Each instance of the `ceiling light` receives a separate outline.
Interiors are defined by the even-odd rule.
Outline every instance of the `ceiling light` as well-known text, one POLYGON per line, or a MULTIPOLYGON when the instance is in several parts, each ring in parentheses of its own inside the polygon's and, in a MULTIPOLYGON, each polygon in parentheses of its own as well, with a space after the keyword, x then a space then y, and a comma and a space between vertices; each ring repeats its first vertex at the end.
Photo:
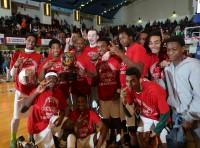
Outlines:
POLYGON ((142 23, 142 21, 140 17, 139 18, 138 23, 142 23))
POLYGON ((176 17, 177 15, 175 11, 173 11, 173 13, 172 17, 176 17))
POLYGON ((82 7, 86 6, 82 3, 81 6, 82 7))

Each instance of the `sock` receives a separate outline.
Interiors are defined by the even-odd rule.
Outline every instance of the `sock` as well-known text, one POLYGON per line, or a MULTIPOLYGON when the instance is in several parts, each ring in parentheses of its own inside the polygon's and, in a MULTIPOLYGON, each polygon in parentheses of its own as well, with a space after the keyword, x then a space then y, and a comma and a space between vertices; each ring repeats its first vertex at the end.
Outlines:
POLYGON ((16 133, 11 133, 11 140, 16 140, 16 133))
POLYGON ((122 135, 118 134, 116 136, 116 142, 119 142, 121 140, 121 136, 122 135))

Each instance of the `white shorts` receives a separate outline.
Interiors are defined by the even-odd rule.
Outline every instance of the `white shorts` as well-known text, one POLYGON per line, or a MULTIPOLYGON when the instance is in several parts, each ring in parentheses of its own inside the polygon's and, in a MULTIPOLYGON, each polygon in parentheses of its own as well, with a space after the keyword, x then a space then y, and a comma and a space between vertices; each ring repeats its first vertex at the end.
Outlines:
MULTIPOLYGON (((137 129, 138 132, 147 132, 152 130, 159 122, 159 121, 151 119, 141 116, 140 115, 140 119, 141 119, 137 129)), ((168 131, 164 128, 161 132, 160 135, 160 139, 162 143, 166 143, 166 136, 168 135, 168 131)))
POLYGON ((107 101, 103 101, 101 100, 99 101, 100 105, 100 113, 103 119, 110 119, 110 117, 115 118, 119 118, 120 116, 120 110, 119 108, 120 102, 119 98, 118 100, 112 101, 113 100, 107 101))
POLYGON ((55 148, 54 139, 53 140, 53 135, 57 137, 61 137, 63 133, 63 130, 61 128, 63 124, 67 118, 65 116, 61 124, 57 127, 52 128, 53 124, 53 123, 58 117, 59 116, 55 115, 51 117, 49 123, 48 127, 39 133, 38 134, 34 134, 34 137, 35 143, 38 147, 39 148, 55 148))
POLYGON ((22 104, 27 98, 28 96, 17 90, 15 92, 14 104, 14 108, 13 117, 14 119, 27 118, 29 115, 29 111, 30 109, 24 113, 21 113, 20 109, 22 104))
MULTIPOLYGON (((78 138, 77 141, 77 148, 94 148, 94 140, 93 142, 94 135, 97 133, 94 133, 84 138, 78 138)), ((102 148, 106 148, 106 140, 105 140, 101 147, 102 148)), ((99 138, 100 134, 100 132, 98 132, 97 135, 97 140, 99 138)))

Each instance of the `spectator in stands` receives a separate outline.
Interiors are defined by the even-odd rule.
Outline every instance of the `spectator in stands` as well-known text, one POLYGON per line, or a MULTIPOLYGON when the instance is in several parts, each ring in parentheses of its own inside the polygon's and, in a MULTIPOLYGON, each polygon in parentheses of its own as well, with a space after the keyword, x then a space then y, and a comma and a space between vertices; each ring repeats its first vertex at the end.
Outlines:
POLYGON ((24 113, 30 109, 30 114, 28 120, 28 131, 30 139, 31 143, 32 142, 40 148, 55 147, 53 135, 60 137, 61 139, 66 141, 67 138, 65 134, 62 134, 62 138, 61 136, 61 130, 68 130, 73 129, 74 122, 73 122, 68 118, 65 117, 65 111, 64 111, 67 106, 66 101, 61 90, 57 87, 58 81, 58 76, 55 71, 50 71, 46 73, 45 77, 45 81, 41 83, 40 84, 36 89, 34 89, 21 106, 21 112, 24 113))
POLYGON ((3 67, 2 66, 4 62, 4 58, 2 54, 2 51, 0 51, 0 75, 4 74, 3 73, 3 67))
POLYGON ((27 23, 26 24, 26 19, 24 18, 22 19, 21 28, 21 33, 22 35, 26 35, 26 34, 28 30, 27 23))
POLYGON ((82 28, 84 29, 81 29, 81 33, 82 37, 85 41, 85 44, 88 45, 89 45, 88 36, 88 30, 86 28, 82 28))
POLYGON ((179 121, 185 129, 187 141, 187 148, 193 147, 200 148, 200 108, 199 110, 200 102, 200 92, 199 94, 200 86, 200 61, 188 57, 185 59, 183 58, 183 54, 185 50, 185 40, 181 37, 176 36, 169 38, 166 42, 167 53, 171 62, 169 66, 165 68, 165 74, 167 85, 168 94, 169 94, 167 101, 169 105, 170 105, 174 115, 174 121, 179 121), (191 140, 191 136, 192 138, 194 140, 191 140))
MULTIPOLYGON (((77 145, 77 148, 95 148, 93 147, 100 148, 106 148, 106 141, 105 141, 107 133, 107 129, 99 117, 96 112, 95 113, 92 109, 88 109, 87 98, 87 97, 83 95, 78 95, 77 98, 76 103, 77 101, 77 109, 69 114, 69 118, 73 121, 75 122, 74 129, 75 135, 77 139, 76 141, 77 145), (95 133, 95 128, 97 128, 98 128, 99 132, 95 133)), ((75 141, 71 142, 74 145, 68 145, 68 147, 74 147, 75 143, 75 141)))
MULTIPOLYGON (((144 81, 139 78, 141 78, 140 73, 138 69, 134 67, 126 69, 126 85, 127 87, 122 89, 121 92, 121 96, 123 100, 123 105, 126 106, 128 102, 130 103, 134 103, 136 108, 139 109, 140 113, 140 123, 139 121, 137 132, 138 130, 138 141, 141 148, 146 148, 148 144, 146 139, 149 137, 144 134, 151 131, 150 136, 153 137, 157 135, 158 136, 159 136, 162 143, 162 147, 165 148, 167 147, 166 142, 166 136, 168 133, 166 129, 165 128, 167 124, 170 120, 170 109, 166 101, 166 99, 167 95, 165 91, 162 87, 155 83, 150 81, 144 81)), ((137 113, 133 110, 132 108, 132 112, 137 113)))
POLYGON ((149 33, 147 31, 143 30, 144 31, 141 31, 138 38, 138 42, 142 45, 143 45, 144 47, 145 43, 147 43, 147 38, 149 33))
POLYGON ((64 51, 66 43, 66 33, 61 31, 58 33, 57 34, 57 39, 60 41, 61 45, 61 50, 63 50, 64 51))
POLYGON ((143 48, 145 48, 147 53, 150 53, 151 51, 148 46, 148 40, 149 32, 148 32, 144 30, 139 33, 138 42, 140 44, 143 46, 145 47, 143 48))
POLYGON ((20 113, 20 107, 21 105, 26 99, 32 90, 36 87, 37 87, 37 80, 36 73, 38 66, 40 62, 41 56, 40 54, 35 52, 34 49, 36 45, 37 41, 37 37, 33 34, 29 34, 27 37, 26 42, 25 40, 26 46, 25 51, 17 52, 14 53, 12 58, 11 59, 10 67, 11 71, 11 76, 15 78, 16 83, 15 87, 16 89, 14 103, 14 110, 13 117, 11 123, 11 139, 10 148, 15 148, 17 147, 16 136, 20 121, 20 118, 27 117, 29 116, 28 111, 25 115, 24 113, 20 113))
POLYGON ((6 70, 6 82, 9 82, 10 80, 10 62, 11 58, 9 53, 5 52, 4 53, 4 61, 6 68, 5 66, 6 70))

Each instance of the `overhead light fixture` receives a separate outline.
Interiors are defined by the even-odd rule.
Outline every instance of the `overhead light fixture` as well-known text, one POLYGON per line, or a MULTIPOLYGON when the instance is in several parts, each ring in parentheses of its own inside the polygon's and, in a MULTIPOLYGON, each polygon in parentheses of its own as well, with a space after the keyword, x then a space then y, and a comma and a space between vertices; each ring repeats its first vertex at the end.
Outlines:
POLYGON ((74 15, 75 21, 79 21, 80 19, 80 11, 79 10, 75 10, 74 15))
POLYGON ((49 16, 51 15, 51 8, 49 3, 44 3, 44 15, 49 16))
POLYGON ((10 9, 10 1, 8 0, 1 0, 1 7, 5 9, 10 9))
POLYGON ((101 25, 101 16, 97 16, 97 25, 101 25))
POLYGON ((106 9, 105 11, 104 9, 104 13, 107 13, 106 9))
POLYGON ((142 21, 140 17, 139 18, 138 23, 142 23, 142 21))
POLYGON ((173 11, 173 13, 172 17, 176 17, 177 15, 175 11, 173 11))

